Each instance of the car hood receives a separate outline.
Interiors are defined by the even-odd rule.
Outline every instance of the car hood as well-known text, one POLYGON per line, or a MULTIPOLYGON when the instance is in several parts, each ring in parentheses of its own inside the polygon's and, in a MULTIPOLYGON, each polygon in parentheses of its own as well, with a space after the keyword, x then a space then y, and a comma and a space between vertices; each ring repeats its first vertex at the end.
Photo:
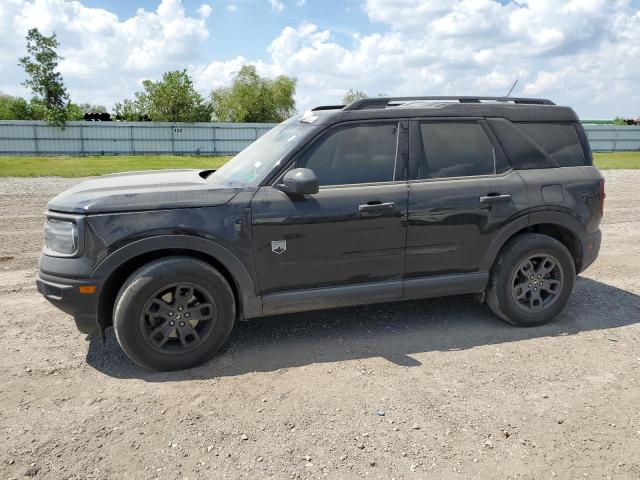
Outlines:
POLYGON ((160 171, 132 172, 107 175, 82 182, 52 199, 47 206, 49 210, 70 213, 99 213, 123 211, 135 211, 189 207, 218 206, 228 202, 241 190, 237 188, 222 188, 211 184, 205 179, 211 171, 189 170, 162 170, 160 171))

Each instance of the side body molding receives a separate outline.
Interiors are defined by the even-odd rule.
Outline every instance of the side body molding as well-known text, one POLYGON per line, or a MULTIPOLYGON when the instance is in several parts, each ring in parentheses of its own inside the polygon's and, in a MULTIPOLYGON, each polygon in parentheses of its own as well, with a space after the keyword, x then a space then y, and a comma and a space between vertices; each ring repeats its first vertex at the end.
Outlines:
POLYGON ((251 275, 243 263, 239 260, 227 249, 209 240, 200 237, 185 235, 162 235, 135 241, 126 245, 107 256, 92 272, 91 277, 96 278, 104 278, 127 261, 138 256, 158 250, 189 250, 199 252, 214 258, 228 270, 237 284, 237 290, 242 309, 242 317, 247 318, 262 316, 262 299, 257 293, 256 286, 251 275))

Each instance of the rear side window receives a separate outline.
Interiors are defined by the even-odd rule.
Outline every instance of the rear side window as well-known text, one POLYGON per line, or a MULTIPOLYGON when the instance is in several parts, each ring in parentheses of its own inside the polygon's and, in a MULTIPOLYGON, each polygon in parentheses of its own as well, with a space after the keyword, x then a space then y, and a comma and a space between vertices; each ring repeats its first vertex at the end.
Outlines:
POLYGON ((420 178, 440 178, 485 175, 494 174, 496 170, 496 153, 493 145, 480 125, 475 122, 422 122, 420 126, 423 149, 423 157, 420 178))
POLYGON ((395 169, 398 138, 398 125, 396 121, 392 123, 378 123, 351 125, 342 127, 316 143, 299 157, 296 163, 297 167, 311 168, 317 176, 320 186, 383 182, 393 181, 395 169))
POLYGON ((573 124, 547 123, 518 123, 514 124, 504 119, 489 119, 489 124, 496 135, 515 169, 538 169, 585 165, 587 162, 583 153, 577 133, 573 124))
POLYGON ((521 129, 561 167, 580 166, 585 165, 585 160, 575 127, 571 124, 531 123, 518 123, 517 126, 521 129))

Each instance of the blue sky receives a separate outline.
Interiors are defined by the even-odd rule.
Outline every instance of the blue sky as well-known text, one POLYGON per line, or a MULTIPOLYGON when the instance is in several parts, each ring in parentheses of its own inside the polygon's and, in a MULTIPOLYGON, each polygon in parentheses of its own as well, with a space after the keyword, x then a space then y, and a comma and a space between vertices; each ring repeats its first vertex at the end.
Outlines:
MULTIPOLYGON (((287 25, 296 25, 310 19, 321 28, 331 28, 338 43, 350 45, 352 35, 356 33, 370 34, 376 31, 376 26, 371 23, 357 0, 337 0, 333 1, 307 0, 301 5, 294 1, 286 4, 282 11, 275 10, 268 1, 229 1, 221 0, 205 2, 197 0, 183 0, 182 3, 189 14, 196 15, 201 3, 208 3, 213 9, 213 13, 207 23, 212 35, 203 45, 202 53, 203 58, 212 55, 222 59, 242 56, 253 59, 267 61, 269 56, 266 47, 287 25)), ((106 9, 116 13, 121 19, 133 16, 139 8, 149 9, 154 6, 154 2, 142 2, 94 0, 82 1, 86 6, 106 9)))
POLYGON ((58 35, 64 60, 59 66, 73 101, 105 104, 109 109, 118 101, 133 95, 145 78, 158 79, 166 70, 187 68, 202 95, 229 83, 242 64, 253 64, 263 76, 289 75, 298 79, 296 99, 299 109, 339 101, 349 88, 361 89, 374 96, 381 92, 393 95, 503 95, 517 78, 519 82, 514 95, 547 97, 559 103, 573 106, 583 118, 640 117, 640 0, 148 0, 144 1, 66 0, 1 0, 0 5, 0 91, 16 95, 29 96, 20 84, 25 77, 16 60, 24 51, 24 35, 31 26, 58 35))

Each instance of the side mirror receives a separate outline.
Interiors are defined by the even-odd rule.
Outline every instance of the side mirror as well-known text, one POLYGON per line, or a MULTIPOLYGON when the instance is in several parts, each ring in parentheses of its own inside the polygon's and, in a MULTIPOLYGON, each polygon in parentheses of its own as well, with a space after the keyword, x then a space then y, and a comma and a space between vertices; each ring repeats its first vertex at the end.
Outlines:
POLYGON ((314 172, 310 169, 304 168, 295 168, 286 173, 283 178, 283 183, 278 186, 284 192, 290 195, 316 194, 319 190, 318 179, 314 172))

